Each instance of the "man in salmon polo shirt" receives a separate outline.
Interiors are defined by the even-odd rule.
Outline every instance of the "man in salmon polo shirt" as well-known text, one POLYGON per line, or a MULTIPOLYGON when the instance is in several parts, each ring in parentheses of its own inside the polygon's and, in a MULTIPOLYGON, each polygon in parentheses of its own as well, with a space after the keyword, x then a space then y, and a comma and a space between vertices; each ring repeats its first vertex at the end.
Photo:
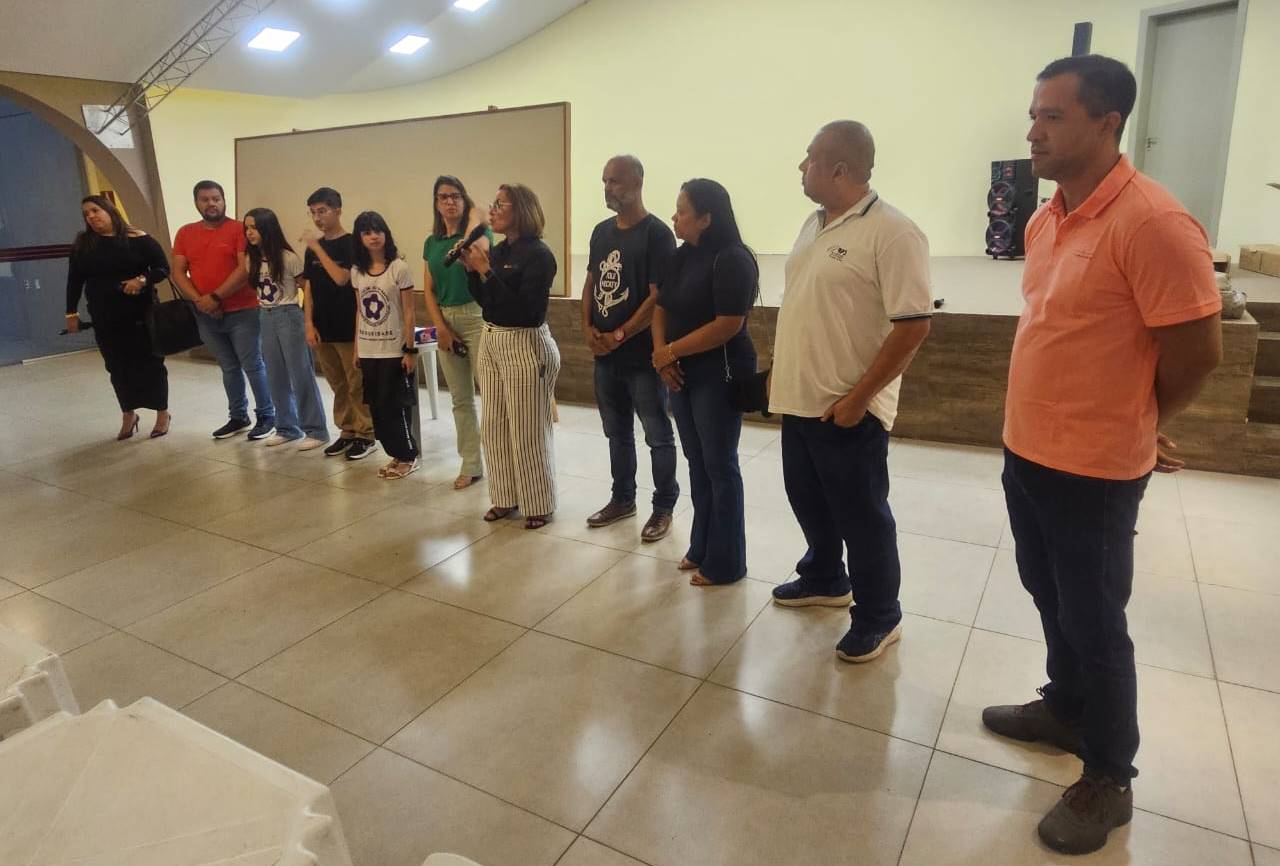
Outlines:
POLYGON ((1135 100, 1136 84, 1130 69, 1115 59, 1092 55, 1055 60, 1038 75, 1030 110, 1030 150, 1035 176, 1059 183, 1053 199, 1035 213, 1027 227, 1022 311, 1013 346, 1006 403, 1004 487, 1020 577, 1040 612, 1047 650, 1048 684, 1038 691, 1042 698, 1023 705, 987 707, 982 720, 991 731, 1019 740, 1044 742, 1082 757, 1083 774, 1039 824, 1039 836, 1054 851, 1081 855, 1105 846, 1109 831, 1131 820, 1133 763, 1139 743, 1135 660, 1125 614, 1133 579, 1133 541, 1140 503, 1152 471, 1176 472, 1183 464, 1171 455, 1173 444, 1157 431, 1191 402, 1221 358, 1220 303, 1205 232, 1171 194, 1135 169, 1119 150, 1120 137, 1135 100))
POLYGON ((259 310, 256 292, 248 281, 245 236, 242 222, 226 217, 223 187, 213 180, 202 180, 194 186, 193 195, 202 220, 182 226, 174 237, 171 279, 185 297, 195 303, 200 340, 213 352, 222 371, 224 390, 228 399, 229 421, 211 433, 215 439, 225 439, 249 429, 249 440, 265 439, 274 432, 275 416, 261 351, 259 310), (250 422, 245 387, 246 377, 255 397, 257 424, 250 422))

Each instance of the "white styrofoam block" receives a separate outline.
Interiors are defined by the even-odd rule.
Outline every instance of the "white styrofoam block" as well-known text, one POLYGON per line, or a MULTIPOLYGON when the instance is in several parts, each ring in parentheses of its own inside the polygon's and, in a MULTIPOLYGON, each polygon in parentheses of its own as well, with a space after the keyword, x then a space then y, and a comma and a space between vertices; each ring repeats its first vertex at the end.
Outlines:
POLYGON ((79 708, 67 678, 60 658, 57 654, 19 633, 0 626, 0 741, 58 712, 79 714, 79 708))
POLYGON ((59 713, 31 727, 20 736, 0 742, 0 863, 30 866, 328 866, 352 866, 329 789, 146 697, 122 709, 107 700, 81 716, 59 713))

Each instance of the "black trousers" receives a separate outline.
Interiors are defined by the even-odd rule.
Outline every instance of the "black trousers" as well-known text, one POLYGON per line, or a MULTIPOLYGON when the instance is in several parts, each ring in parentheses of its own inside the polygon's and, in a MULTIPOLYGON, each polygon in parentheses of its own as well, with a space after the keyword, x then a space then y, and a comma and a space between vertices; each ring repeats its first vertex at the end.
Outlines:
POLYGON ((121 410, 126 413, 141 408, 163 411, 168 409, 168 391, 167 372, 163 357, 154 354, 145 325, 141 319, 135 320, 119 315, 101 314, 91 308, 90 313, 94 320, 94 333, 121 410))
POLYGON ((400 358, 362 358, 360 362, 362 371, 364 400, 369 405, 374 427, 375 436, 389 455, 401 461, 409 461, 419 457, 419 449, 413 435, 412 424, 412 410, 418 399, 416 373, 405 373, 400 358))
POLYGON ((1124 612, 1132 590, 1135 526, 1149 475, 1133 480, 1117 481, 1074 475, 1031 462, 1005 449, 1003 480, 1021 580, 1040 612, 1047 649, 1048 683, 1042 692, 1049 709, 1062 720, 1082 726, 1084 771, 1127 780, 1137 774, 1132 763, 1139 746, 1135 658, 1124 612))

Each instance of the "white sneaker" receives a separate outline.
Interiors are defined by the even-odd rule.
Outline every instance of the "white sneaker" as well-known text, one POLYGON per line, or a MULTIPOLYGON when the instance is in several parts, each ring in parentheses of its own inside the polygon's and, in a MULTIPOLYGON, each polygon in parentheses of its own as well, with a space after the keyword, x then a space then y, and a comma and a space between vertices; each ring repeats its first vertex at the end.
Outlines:
POLYGON ((323 446, 326 444, 326 440, 309 437, 305 437, 299 444, 297 450, 300 451, 309 451, 323 446))
POLYGON ((292 440, 277 433, 266 438, 264 444, 268 447, 278 446, 292 440))

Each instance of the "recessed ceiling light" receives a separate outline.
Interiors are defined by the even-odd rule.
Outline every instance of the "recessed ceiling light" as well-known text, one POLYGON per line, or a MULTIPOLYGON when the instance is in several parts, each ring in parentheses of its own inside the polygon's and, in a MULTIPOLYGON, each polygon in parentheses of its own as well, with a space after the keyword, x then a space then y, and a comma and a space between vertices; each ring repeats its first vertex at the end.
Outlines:
POLYGON ((248 43, 248 47, 252 48, 279 52, 284 50, 301 36, 299 32, 265 27, 248 43))
POLYGON ((456 0, 453 4, 456 8, 462 9, 466 11, 476 11, 486 4, 490 0, 456 0))
POLYGON ((404 37, 389 48, 390 52, 399 54, 410 55, 416 52, 429 43, 430 39, 425 36, 411 34, 404 37))

